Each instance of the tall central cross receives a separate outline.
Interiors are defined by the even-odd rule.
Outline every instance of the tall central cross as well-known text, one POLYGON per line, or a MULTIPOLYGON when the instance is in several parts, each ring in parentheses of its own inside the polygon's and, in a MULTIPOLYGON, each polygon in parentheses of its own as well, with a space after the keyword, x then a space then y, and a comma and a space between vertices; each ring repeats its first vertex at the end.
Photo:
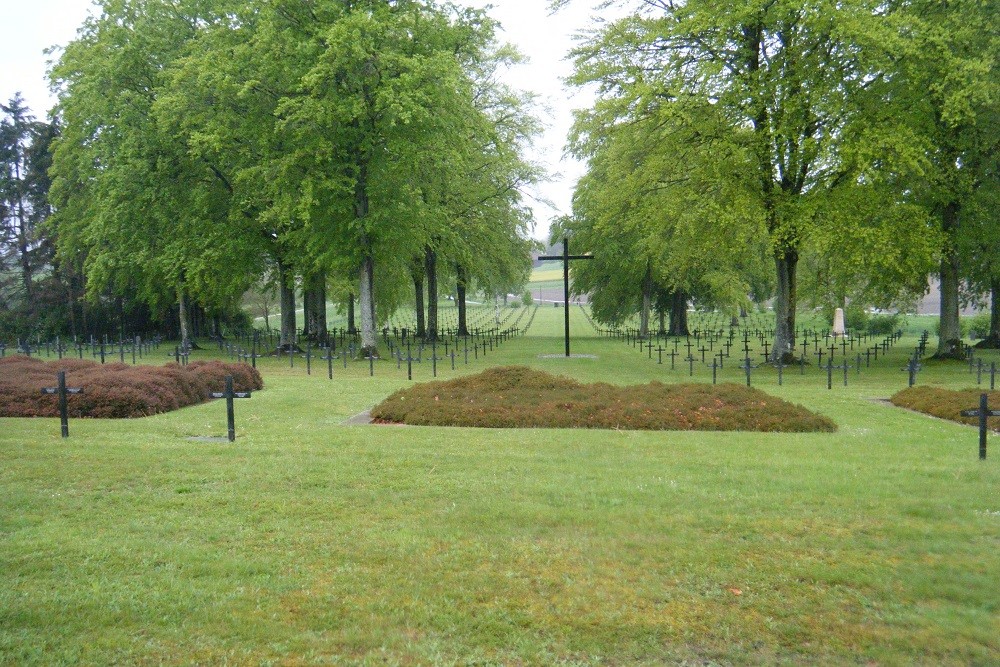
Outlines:
POLYGON ((569 285, 569 262, 572 260, 588 260, 593 259, 593 256, 587 255, 569 255, 568 244, 568 239, 564 236, 563 243, 563 254, 559 256, 540 256, 539 260, 562 260, 564 265, 564 304, 565 310, 564 314, 565 322, 565 356, 570 358, 569 312, 569 300, 570 296, 569 285))

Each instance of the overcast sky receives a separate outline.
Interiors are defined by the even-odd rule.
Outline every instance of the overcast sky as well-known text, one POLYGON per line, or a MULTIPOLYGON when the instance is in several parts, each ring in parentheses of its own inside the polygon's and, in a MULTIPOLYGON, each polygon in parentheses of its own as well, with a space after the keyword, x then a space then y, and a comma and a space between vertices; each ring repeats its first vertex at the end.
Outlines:
MULTIPOLYGON (((582 173, 582 166, 563 157, 564 144, 571 121, 571 108, 589 105, 589 97, 574 94, 563 87, 561 80, 571 72, 571 65, 564 59, 573 44, 573 34, 592 24, 591 0, 579 0, 571 7, 551 16, 547 11, 548 0, 466 0, 466 4, 480 7, 493 4, 492 14, 504 26, 504 39, 515 44, 531 61, 511 74, 511 82, 539 94, 541 104, 546 110, 543 117, 548 130, 538 141, 532 158, 543 163, 552 175, 552 181, 539 187, 538 198, 550 200, 555 208, 535 203, 535 238, 546 239, 549 219, 569 212, 572 186, 582 173)), ((43 53, 48 47, 64 45, 71 40, 91 9, 91 0, 1 0, 6 28, 0 44, 0 100, 6 102, 19 90, 36 117, 43 118, 53 103, 44 78, 49 57, 43 53)))

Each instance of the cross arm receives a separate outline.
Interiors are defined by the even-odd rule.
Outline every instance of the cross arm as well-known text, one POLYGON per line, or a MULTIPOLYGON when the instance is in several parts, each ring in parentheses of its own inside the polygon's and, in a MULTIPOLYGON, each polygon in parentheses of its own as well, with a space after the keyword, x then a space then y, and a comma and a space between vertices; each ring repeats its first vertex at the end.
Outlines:
POLYGON ((541 256, 537 258, 540 260, 576 260, 583 259, 585 260, 594 259, 594 255, 572 255, 568 256, 558 255, 556 256, 541 256))

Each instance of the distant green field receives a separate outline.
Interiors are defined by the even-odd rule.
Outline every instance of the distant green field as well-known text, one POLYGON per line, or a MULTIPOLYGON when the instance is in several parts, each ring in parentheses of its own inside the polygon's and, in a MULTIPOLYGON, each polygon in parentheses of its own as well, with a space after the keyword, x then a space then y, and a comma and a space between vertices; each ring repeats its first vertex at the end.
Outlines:
POLYGON ((556 271, 561 277, 563 270, 562 261, 560 260, 541 261, 538 266, 533 269, 533 272, 541 272, 556 271))
MULTIPOLYGON (((1000 438, 990 435, 988 460, 977 460, 977 430, 887 405, 884 400, 908 383, 904 366, 918 342, 915 330, 877 359, 834 375, 831 390, 810 345, 808 366, 785 368, 781 387, 775 367, 752 368, 752 386, 832 418, 837 433, 789 434, 352 426, 343 423, 408 383, 406 363, 390 359, 385 346, 370 378, 369 362, 337 359, 329 381, 325 363, 313 358, 309 376, 302 357, 258 360, 266 388, 236 403, 237 442, 191 441, 191 436, 225 436, 225 407, 217 401, 146 419, 70 421, 71 438, 61 440, 55 419, 0 419, 0 665, 389 664, 659 665, 663 664, 1000 665, 1000 438)), ((448 341, 457 369, 439 345, 438 378, 454 378, 495 365, 521 364, 593 383, 712 382, 711 360, 725 340, 692 339, 694 361, 686 362, 686 340, 659 339, 652 348, 597 334, 580 307, 570 308, 574 358, 563 358, 563 308, 514 310, 528 334, 489 348, 448 341)), ((968 364, 924 361, 917 383, 950 388, 978 386, 968 364)), ((719 381, 746 383, 735 348, 717 372, 719 381)), ((414 382, 434 379, 427 348, 413 365, 414 382)), ((753 365, 761 363, 762 346, 748 327, 753 365)), ((849 360, 882 340, 877 336, 848 351, 849 360)), ((719 318, 698 313, 698 323, 712 329, 719 318)), ((210 348, 193 358, 218 357, 210 348)))
POLYGON ((532 285, 539 283, 550 281, 554 282, 557 281, 561 283, 563 279, 563 273, 561 269, 557 270, 537 270, 532 272, 530 281, 532 285))

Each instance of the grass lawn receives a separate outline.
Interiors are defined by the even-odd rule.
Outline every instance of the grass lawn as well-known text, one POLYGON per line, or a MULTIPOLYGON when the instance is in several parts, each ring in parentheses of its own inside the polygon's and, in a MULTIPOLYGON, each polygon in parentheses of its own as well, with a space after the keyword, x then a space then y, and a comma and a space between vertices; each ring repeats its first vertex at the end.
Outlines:
MULTIPOLYGON (((408 384, 405 363, 381 360, 372 379, 366 361, 334 366, 333 382, 320 362, 307 377, 303 361, 262 360, 265 389, 236 404, 237 443, 190 441, 189 436, 225 436, 225 408, 219 401, 137 420, 70 420, 71 438, 62 441, 55 419, 0 419, 0 664, 664 664, 1000 664, 1000 438, 990 437, 990 459, 980 463, 976 430, 880 403, 907 383, 903 363, 917 341, 912 334, 880 361, 826 390, 826 374, 814 367, 787 370, 780 388, 773 367, 754 370, 753 386, 828 416, 839 424, 838 433, 788 434, 347 426, 343 422, 408 384)), ((597 357, 560 358, 563 309, 540 308, 527 335, 452 371, 448 360, 437 366, 442 380, 497 364, 523 364, 590 382, 711 381, 711 369, 663 360, 622 341, 597 337, 579 309, 572 309, 573 352, 597 357)), ((919 383, 961 389, 976 385, 966 366, 926 362, 919 383)), ((719 379, 743 383, 734 354, 719 379)), ((414 380, 432 379, 427 361, 414 367, 414 380)))

